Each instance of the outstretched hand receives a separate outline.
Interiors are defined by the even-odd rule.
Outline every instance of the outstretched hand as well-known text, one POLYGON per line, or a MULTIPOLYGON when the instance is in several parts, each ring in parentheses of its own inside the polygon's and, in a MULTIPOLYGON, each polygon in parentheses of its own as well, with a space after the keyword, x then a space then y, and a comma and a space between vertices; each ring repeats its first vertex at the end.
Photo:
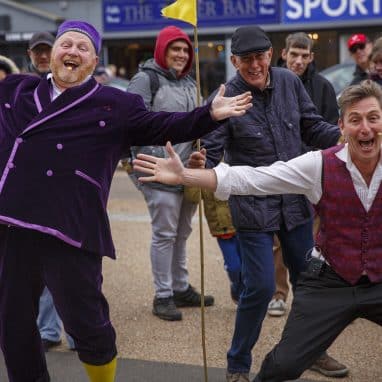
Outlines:
POLYGON ((170 185, 175 185, 182 184, 184 167, 182 162, 174 150, 170 142, 167 142, 166 147, 166 151, 168 152, 169 158, 158 158, 154 156, 143 154, 138 154, 136 159, 133 162, 133 167, 135 171, 141 172, 149 175, 150 176, 139 177, 138 180, 144 183, 151 182, 158 182, 170 185))
POLYGON ((252 96, 249 91, 233 97, 224 97, 225 90, 225 86, 222 84, 212 102, 210 112, 213 119, 217 121, 225 119, 234 116, 240 116, 244 114, 253 105, 251 104, 252 96))

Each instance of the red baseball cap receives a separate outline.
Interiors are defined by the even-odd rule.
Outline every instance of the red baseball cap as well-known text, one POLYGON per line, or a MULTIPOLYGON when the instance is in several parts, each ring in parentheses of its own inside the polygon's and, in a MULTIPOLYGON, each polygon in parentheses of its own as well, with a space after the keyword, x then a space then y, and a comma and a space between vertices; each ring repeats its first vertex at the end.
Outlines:
POLYGON ((366 44, 368 41, 366 35, 362 34, 354 34, 348 39, 347 44, 349 51, 354 45, 359 44, 366 44))

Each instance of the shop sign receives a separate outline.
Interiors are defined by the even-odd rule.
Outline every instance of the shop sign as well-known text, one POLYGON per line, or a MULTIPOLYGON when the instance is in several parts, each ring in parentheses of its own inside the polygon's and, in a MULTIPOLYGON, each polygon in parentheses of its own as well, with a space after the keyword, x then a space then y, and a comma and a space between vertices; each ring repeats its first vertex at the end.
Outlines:
MULTIPOLYGON (((198 27, 217 27, 237 25, 279 23, 280 21, 279 0, 198 0, 198 27)), ((174 20, 170 20, 161 16, 161 9, 175 1, 161 0, 103 0, 103 19, 104 31, 108 32, 113 31, 131 31, 160 29, 165 26, 171 24, 183 27, 190 27, 190 25, 174 20)))
POLYGON ((381 18, 382 0, 283 0, 282 7, 282 23, 324 22, 331 22, 339 20, 353 20, 377 18, 381 18))

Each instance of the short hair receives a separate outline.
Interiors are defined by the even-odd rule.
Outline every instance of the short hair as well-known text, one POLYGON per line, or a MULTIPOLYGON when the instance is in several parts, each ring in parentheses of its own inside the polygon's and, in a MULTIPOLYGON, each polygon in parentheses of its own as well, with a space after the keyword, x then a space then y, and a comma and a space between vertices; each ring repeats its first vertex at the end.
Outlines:
POLYGON ((340 117, 343 117, 345 113, 349 106, 366 98, 372 97, 376 98, 378 102, 381 109, 382 109, 382 88, 379 84, 374 81, 370 80, 365 80, 358 84, 347 87, 343 92, 340 97, 338 101, 339 106, 340 110, 340 117))
POLYGON ((285 50, 288 52, 290 48, 309 49, 307 50, 312 51, 313 45, 313 41, 309 36, 309 35, 303 32, 296 32, 298 33, 293 33, 288 35, 285 40, 285 50))

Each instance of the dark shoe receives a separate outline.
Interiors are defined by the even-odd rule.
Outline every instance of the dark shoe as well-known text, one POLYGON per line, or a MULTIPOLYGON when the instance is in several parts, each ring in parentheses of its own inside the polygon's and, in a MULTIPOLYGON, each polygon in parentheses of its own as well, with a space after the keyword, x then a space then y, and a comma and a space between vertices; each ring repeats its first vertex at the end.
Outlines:
POLYGON ((164 320, 173 321, 177 321, 182 320, 182 313, 178 310, 177 310, 172 297, 163 298, 159 298, 155 297, 153 303, 153 311, 152 309, 153 314, 164 320))
POLYGON ((250 382, 249 377, 249 373, 231 373, 227 371, 226 376, 226 382, 250 382))
POLYGON ((53 341, 46 339, 42 339, 42 343, 44 351, 47 352, 52 348, 56 347, 60 345, 61 345, 62 341, 61 340, 57 341, 53 341))
MULTIPOLYGON (((183 292, 178 292, 174 291, 174 302, 177 308, 178 307, 196 307, 201 305, 201 294, 196 291, 191 285, 189 285, 187 290, 183 292)), ((212 306, 214 303, 214 297, 209 295, 205 295, 204 298, 204 306, 212 306)))
POLYGON ((310 368, 310 370, 316 371, 327 377, 338 377, 338 378, 347 376, 350 370, 344 365, 340 363, 326 353, 319 358, 318 358, 310 368))

